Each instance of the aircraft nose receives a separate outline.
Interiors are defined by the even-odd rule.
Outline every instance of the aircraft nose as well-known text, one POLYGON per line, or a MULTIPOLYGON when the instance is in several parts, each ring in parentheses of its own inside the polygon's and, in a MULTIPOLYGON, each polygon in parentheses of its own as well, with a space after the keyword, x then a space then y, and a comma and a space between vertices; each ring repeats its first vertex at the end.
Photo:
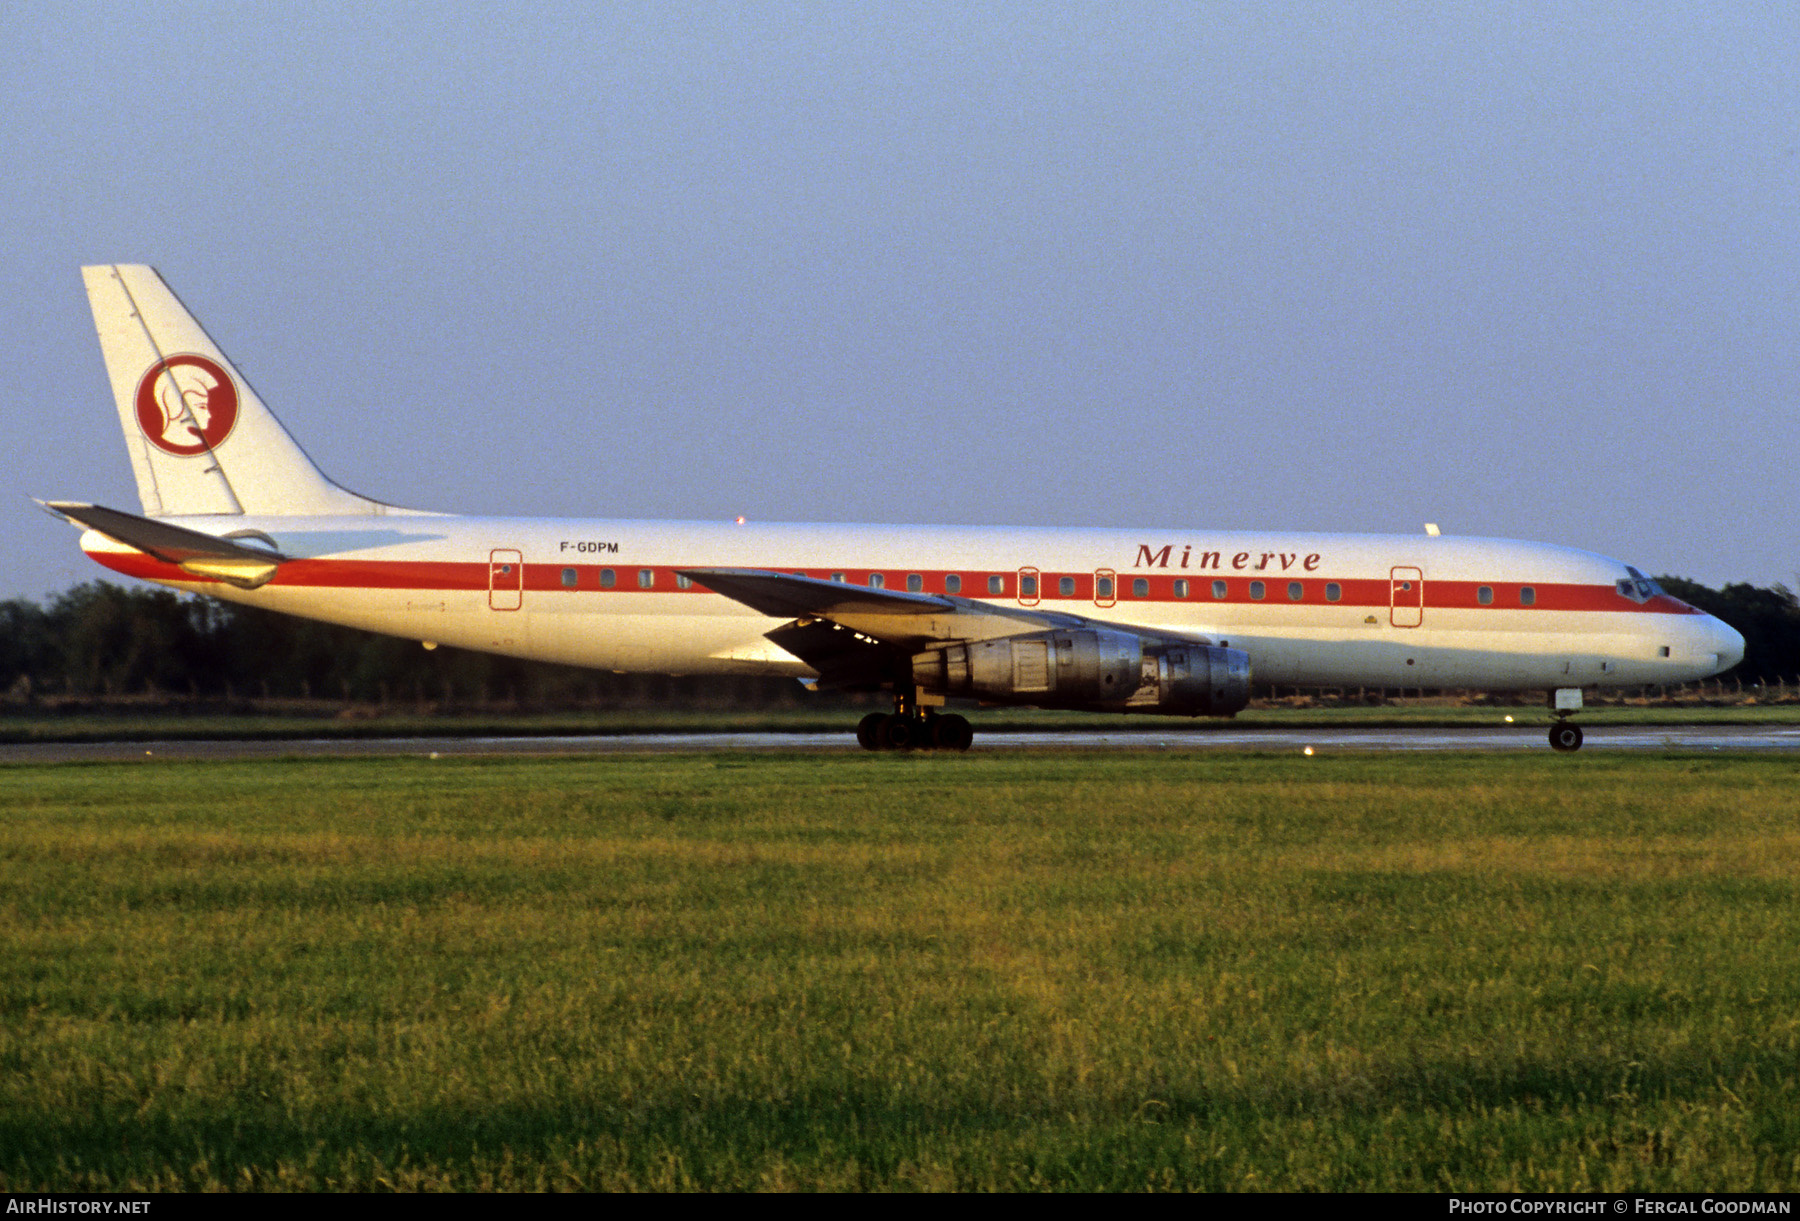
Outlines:
POLYGON ((1745 648, 1744 638, 1739 632, 1720 620, 1709 616, 1707 625, 1709 632, 1711 650, 1718 654, 1718 673, 1727 670, 1742 660, 1745 648))

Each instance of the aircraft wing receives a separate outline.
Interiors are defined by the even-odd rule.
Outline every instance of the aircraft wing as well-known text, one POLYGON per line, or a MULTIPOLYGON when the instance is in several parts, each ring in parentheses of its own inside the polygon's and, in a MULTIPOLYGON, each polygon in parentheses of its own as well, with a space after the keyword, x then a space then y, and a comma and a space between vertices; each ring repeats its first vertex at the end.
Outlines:
POLYGON ((685 570, 682 575, 771 617, 832 617, 840 615, 876 615, 907 616, 954 611, 959 600, 949 596, 902 592, 817 579, 794 574, 758 569, 717 568, 685 570))
POLYGON ((193 574, 212 578, 245 588, 256 588, 268 581, 287 558, 271 548, 253 546, 176 525, 96 505, 77 502, 39 502, 45 509, 193 574))
POLYGON ((1054 629, 1093 627, 1136 633, 1147 638, 1208 644, 1204 638, 1041 609, 995 605, 953 595, 904 592, 823 580, 772 570, 719 568, 683 570, 681 575, 770 617, 794 620, 767 634, 768 638, 818 671, 825 685, 858 687, 877 684, 897 667, 905 669, 914 653, 939 645, 984 640, 1054 629))
POLYGON ((682 575, 771 617, 826 621, 886 643, 907 648, 923 647, 935 642, 971 640, 1081 624, 1080 617, 1056 612, 994 605, 953 595, 914 593, 822 580, 784 572, 754 569, 720 568, 683 570, 682 575))

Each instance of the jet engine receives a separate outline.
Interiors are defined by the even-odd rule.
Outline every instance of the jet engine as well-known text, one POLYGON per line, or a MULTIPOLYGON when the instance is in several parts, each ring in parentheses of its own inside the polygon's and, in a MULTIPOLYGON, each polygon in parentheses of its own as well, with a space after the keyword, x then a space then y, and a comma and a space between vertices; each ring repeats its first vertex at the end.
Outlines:
POLYGON ((1123 701, 1136 690, 1141 680, 1143 648, 1136 634, 1092 629, 1061 629, 936 648, 913 656, 913 678, 922 689, 950 695, 969 695, 996 701, 1053 704, 1123 701))
POLYGON ((912 660, 913 681, 923 690, 951 696, 971 696, 993 702, 1072 708, 1151 712, 1184 715, 1233 716, 1249 699, 1249 656, 1242 651, 1181 641, 1168 641, 1107 629, 1061 629, 961 644, 953 644, 917 653, 912 660))
POLYGON ((1146 651, 1144 674, 1138 693, 1129 701, 1125 711, 1197 716, 1232 717, 1247 705, 1250 695, 1250 658, 1244 650, 1179 642, 1158 645, 1146 651))

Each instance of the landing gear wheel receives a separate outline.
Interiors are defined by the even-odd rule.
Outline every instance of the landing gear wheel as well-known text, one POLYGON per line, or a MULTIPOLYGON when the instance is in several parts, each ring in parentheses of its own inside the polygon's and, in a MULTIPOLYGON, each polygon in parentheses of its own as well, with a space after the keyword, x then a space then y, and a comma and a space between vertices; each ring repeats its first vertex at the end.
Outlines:
POLYGON ((919 743, 919 730, 910 717, 895 714, 883 716, 880 731, 880 744, 882 749, 901 751, 914 749, 919 743))
POLYGON ((973 731, 968 721, 960 715, 953 713, 933 718, 930 724, 930 741, 933 749, 960 752, 967 751, 972 743, 973 731))
POLYGON ((942 750, 960 752, 968 750, 973 738, 973 730, 966 718, 955 714, 938 714, 933 706, 921 706, 919 692, 915 687, 896 688, 894 713, 869 713, 862 718, 857 727, 857 741, 864 750, 875 751, 942 750))
POLYGON ((882 724, 886 719, 886 714, 872 711, 860 720, 856 732, 857 741, 862 748, 868 751, 877 751, 881 749, 881 734, 882 724))
POLYGON ((1579 726, 1566 723, 1559 723, 1551 727, 1549 734, 1549 745, 1558 752, 1573 752, 1579 750, 1583 741, 1583 732, 1579 726))

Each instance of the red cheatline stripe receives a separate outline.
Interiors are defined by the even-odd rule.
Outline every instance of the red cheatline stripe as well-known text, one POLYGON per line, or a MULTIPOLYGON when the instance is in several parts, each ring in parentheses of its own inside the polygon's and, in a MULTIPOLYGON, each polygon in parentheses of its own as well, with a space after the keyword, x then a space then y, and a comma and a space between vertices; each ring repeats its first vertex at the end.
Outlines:
MULTIPOLYGON (((1333 579, 1317 575, 1298 580, 1281 577, 1134 575, 1128 571, 1114 578, 1114 611, 1138 603, 1285 605, 1329 605, 1327 585, 1338 585, 1342 594, 1335 604, 1350 608, 1385 611, 1391 604, 1391 583, 1384 579, 1333 579), (1223 581, 1225 597, 1214 597, 1214 582, 1223 581), (1262 585, 1262 598, 1253 597, 1252 584, 1262 585), (1186 596, 1179 595, 1176 583, 1186 581, 1186 596), (1299 598, 1290 597, 1290 585, 1298 586, 1299 598)), ((1491 583, 1433 580, 1428 576, 1423 580, 1426 609, 1493 609, 1680 614, 1701 613, 1671 596, 1660 595, 1641 605, 1619 595, 1612 585, 1491 583), (1536 599, 1530 607, 1521 606, 1521 588, 1532 588, 1536 599), (1492 601, 1484 604, 1478 595, 1483 588, 1492 590, 1492 601)), ((270 586, 486 592, 489 588, 490 562, 399 561, 299 559, 282 564, 270 586)), ((529 563, 523 565, 523 589, 534 592, 711 593, 697 582, 684 589, 676 576, 682 566, 569 565, 529 563), (613 573, 613 585, 602 587, 603 573, 613 573), (640 572, 651 573, 649 586, 640 585, 640 572), (565 584, 564 572, 574 572, 574 585, 565 584)), ((885 589, 906 592, 908 576, 920 576, 924 593, 946 593, 946 576, 960 577, 963 597, 1016 599, 1019 595, 1019 572, 788 568, 771 569, 827 580, 839 575, 849 584, 866 585, 872 575, 880 575, 885 589), (1000 578, 1000 592, 988 592, 991 578, 1000 578)), ((1041 572, 1036 605, 1074 610, 1095 600, 1096 574, 1041 572), (1071 594, 1061 592, 1065 577, 1074 583, 1071 594)), ((210 582, 141 553, 90 552, 92 559, 115 572, 141 579, 205 584, 210 582)), ((497 583, 507 589, 516 587, 509 576, 497 583)))

